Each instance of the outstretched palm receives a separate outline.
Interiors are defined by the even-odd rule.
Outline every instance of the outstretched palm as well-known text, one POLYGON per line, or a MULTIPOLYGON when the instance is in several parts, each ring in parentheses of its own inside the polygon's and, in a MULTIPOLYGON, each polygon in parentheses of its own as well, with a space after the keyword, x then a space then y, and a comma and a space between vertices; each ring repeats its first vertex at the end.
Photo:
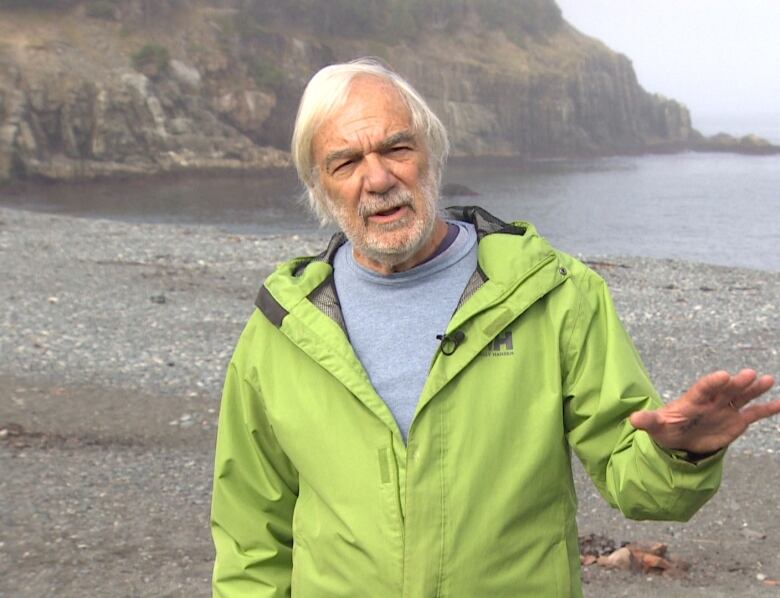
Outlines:
POLYGON ((645 430, 659 446, 669 449, 679 449, 702 454, 716 451, 728 445, 741 435, 749 425, 761 419, 780 413, 780 398, 766 403, 747 405, 754 399, 768 391, 774 384, 773 378, 767 375, 758 377, 754 370, 745 369, 733 376, 724 371, 718 371, 702 377, 682 396, 655 411, 640 411, 630 415, 630 423, 636 428, 645 430))

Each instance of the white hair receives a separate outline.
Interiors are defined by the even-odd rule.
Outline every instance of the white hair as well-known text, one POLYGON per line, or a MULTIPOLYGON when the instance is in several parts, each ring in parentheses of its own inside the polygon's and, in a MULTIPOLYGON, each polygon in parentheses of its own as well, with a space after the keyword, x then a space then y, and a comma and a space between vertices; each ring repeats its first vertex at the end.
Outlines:
POLYGON ((449 150, 449 142, 445 128, 420 94, 402 77, 372 58, 362 58, 350 62, 324 67, 313 76, 305 88, 298 110, 291 145, 292 159, 300 179, 306 188, 306 197, 311 208, 323 224, 331 223, 332 217, 319 182, 316 165, 312 164, 312 143, 317 131, 329 116, 345 104, 351 84, 356 77, 365 76, 375 77, 390 84, 395 88, 410 111, 413 132, 423 138, 437 188, 440 183, 441 175, 449 150))

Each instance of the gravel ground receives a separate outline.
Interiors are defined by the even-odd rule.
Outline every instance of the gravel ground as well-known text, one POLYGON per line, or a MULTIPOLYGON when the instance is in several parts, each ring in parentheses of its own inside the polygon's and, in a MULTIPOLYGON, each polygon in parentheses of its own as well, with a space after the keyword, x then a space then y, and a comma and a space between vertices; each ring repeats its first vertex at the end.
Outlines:
MULTIPOLYGON (((0 208, 0 261, 4 310, 0 314, 0 398, 0 435, 0 596, 206 596, 212 555, 207 523, 214 429, 222 376, 235 340, 253 307, 254 295, 263 277, 283 258, 320 251, 324 236, 255 237, 231 234, 217 228, 124 223, 57 216, 0 208)), ((608 280, 619 310, 661 394, 670 399, 699 375, 717 367, 735 370, 747 365, 766 373, 780 374, 780 274, 663 260, 594 256, 587 260, 608 280)), ((780 421, 760 422, 730 450, 723 491, 688 524, 630 523, 605 507, 577 467, 581 533, 598 532, 618 541, 659 540, 692 564, 690 573, 681 579, 607 572, 592 566, 585 569, 586 595, 709 596, 762 596, 780 593, 769 581, 780 578, 780 509, 775 493, 780 484, 780 421)))

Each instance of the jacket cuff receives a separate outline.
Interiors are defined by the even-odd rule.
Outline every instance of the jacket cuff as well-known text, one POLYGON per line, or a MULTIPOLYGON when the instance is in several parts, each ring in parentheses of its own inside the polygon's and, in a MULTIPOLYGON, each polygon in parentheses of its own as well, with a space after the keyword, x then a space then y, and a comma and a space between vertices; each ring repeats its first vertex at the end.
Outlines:
POLYGON ((728 447, 724 447, 716 451, 707 453, 695 453, 680 449, 667 449, 659 445, 648 435, 649 443, 654 447, 658 454, 672 466, 682 467, 683 469, 698 468, 702 468, 722 460, 728 447))

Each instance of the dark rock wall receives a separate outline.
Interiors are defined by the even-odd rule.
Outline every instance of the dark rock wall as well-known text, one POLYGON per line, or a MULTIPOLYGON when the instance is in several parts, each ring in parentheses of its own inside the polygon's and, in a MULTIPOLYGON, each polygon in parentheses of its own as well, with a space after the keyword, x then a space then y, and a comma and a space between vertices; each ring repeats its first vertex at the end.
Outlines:
POLYGON ((360 0, 362 25, 337 26, 358 0, 272 2, 268 0, 117 1, 110 19, 88 17, 89 2, 74 2, 68 10, 35 16, 6 9, 0 22, 0 136, 0 180, 21 177, 73 179, 191 169, 258 169, 288 165, 287 149, 299 96, 310 74, 327 63, 376 54, 410 79, 427 98, 450 130, 454 156, 551 157, 649 151, 686 147, 693 134, 687 109, 679 103, 646 93, 639 85, 629 60, 565 24, 553 0, 360 0), (131 55, 145 43, 165 47, 171 57, 165 68, 133 69, 131 55), (324 9, 316 20, 310 6, 324 9))

